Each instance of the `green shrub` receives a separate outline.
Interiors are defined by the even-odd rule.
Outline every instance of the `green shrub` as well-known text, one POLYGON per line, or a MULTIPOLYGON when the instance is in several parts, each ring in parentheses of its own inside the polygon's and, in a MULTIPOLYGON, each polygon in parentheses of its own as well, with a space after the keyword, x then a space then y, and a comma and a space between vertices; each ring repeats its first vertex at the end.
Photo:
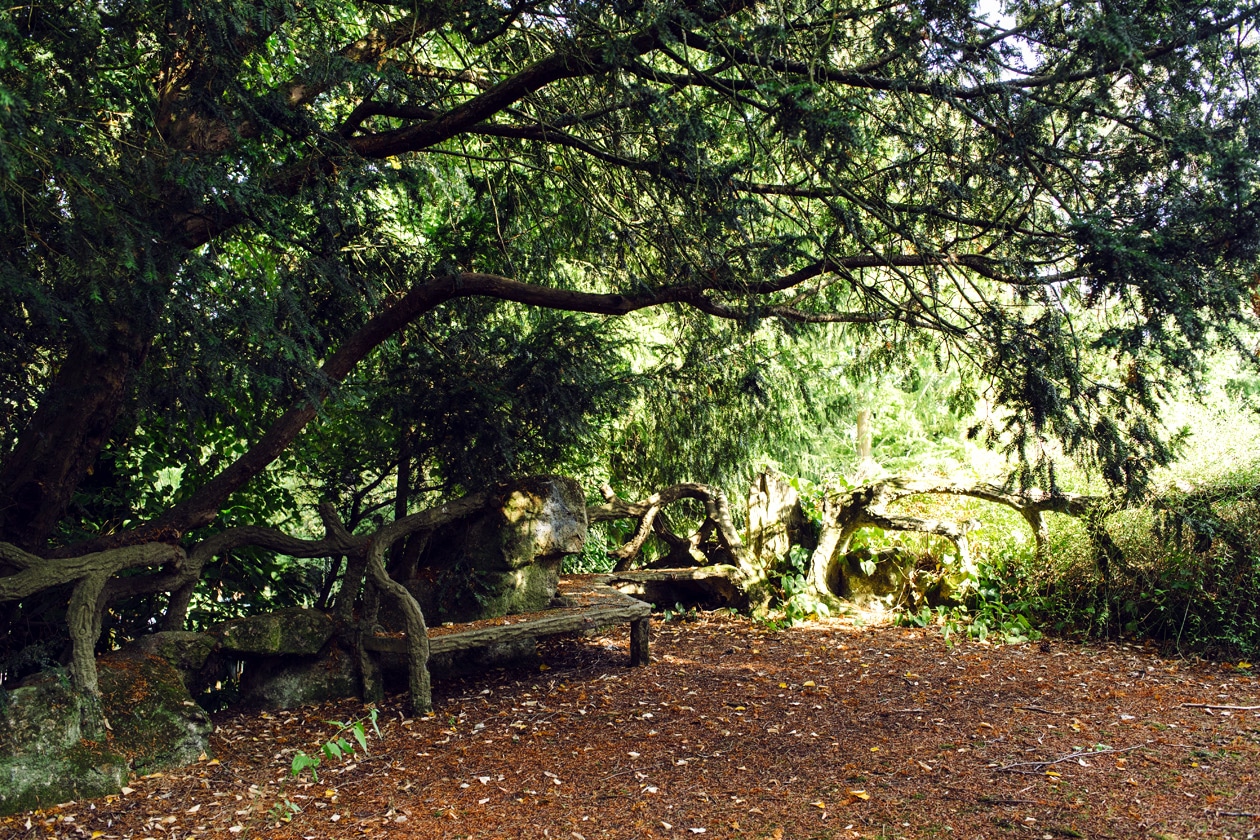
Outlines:
POLYGON ((1123 510, 1106 517, 1104 527, 1121 552, 1103 575, 1097 553, 1082 522, 1066 517, 1053 517, 1048 564, 1013 554, 1004 558, 1012 571, 1001 587, 999 601, 1028 605, 1032 622, 1059 633, 1093 637, 1126 637, 1155 639, 1171 652, 1227 657, 1254 657, 1260 650, 1260 535, 1250 525, 1260 513, 1260 488, 1252 482, 1257 476, 1254 466, 1248 465, 1234 473, 1215 476, 1212 484, 1192 490, 1173 490, 1140 507, 1123 510))

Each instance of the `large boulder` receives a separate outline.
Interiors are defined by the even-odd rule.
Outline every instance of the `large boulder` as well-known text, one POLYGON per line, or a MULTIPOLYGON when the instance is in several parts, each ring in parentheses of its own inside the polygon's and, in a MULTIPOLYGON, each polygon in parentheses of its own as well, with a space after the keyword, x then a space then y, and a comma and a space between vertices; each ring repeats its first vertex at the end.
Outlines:
POLYGON ((221 651, 233 655, 284 655, 313 656, 321 652, 338 629, 336 621, 326 613, 315 609, 289 608, 278 611, 230 620, 210 629, 218 637, 221 651))
POLYGON ((329 645, 316 656, 257 656, 246 659, 242 672, 239 699, 244 704, 263 708, 286 709, 326 700, 353 697, 360 695, 362 682, 357 657, 335 643, 329 645))
POLYGON ((818 535, 815 528, 805 515, 798 492, 784 476, 772 471, 763 471, 757 475, 749 490, 746 542, 749 555, 760 568, 771 570, 778 568, 788 557, 792 545, 798 545, 811 550, 818 545, 818 535))
POLYGON ((836 558, 828 569, 828 587, 835 594, 860 606, 871 608, 890 608, 896 605, 904 593, 907 578, 912 575, 917 560, 914 555, 900 548, 890 548, 878 551, 860 548, 836 558))
POLYGON ((0 815, 47 806, 73 799, 94 798, 118 792, 129 775, 128 761, 111 744, 83 740, 82 722, 85 715, 95 716, 100 713, 71 687, 64 674, 45 673, 28 680, 27 684, 0 695, 0 815))
POLYGON ((563 557, 582 552, 587 530, 585 496, 579 484, 570 477, 543 476, 519 480, 501 489, 483 510, 439 528, 431 537, 412 577, 402 581, 416 598, 430 624, 469 621, 548 608, 555 594, 563 557))
POLYGON ((111 726, 110 746, 128 759, 132 770, 139 773, 151 773, 192 763, 210 752, 209 737, 214 729, 209 717, 191 698, 178 670, 164 658, 133 649, 117 651, 97 659, 102 709, 111 726))
POLYGON ((217 681, 226 677, 226 670, 222 665, 220 657, 213 656, 218 640, 213 634, 188 631, 163 631, 140 637, 129 645, 130 649, 158 656, 169 662, 179 673, 190 694, 198 696, 217 681))
POLYGON ((211 628, 211 633, 219 640, 215 656, 240 660, 242 664, 239 700, 246 705, 267 708, 290 708, 319 701, 358 696, 361 686, 357 657, 347 652, 337 640, 339 628, 337 620, 320 610, 290 608, 274 612, 234 619, 211 628))
POLYGON ((101 698, 98 706, 73 689, 63 673, 43 673, 0 697, 0 815, 46 806, 74 799, 94 798, 118 792, 131 772, 148 773, 189 764, 210 752, 209 737, 214 728, 205 712, 193 702, 177 670, 165 658, 134 650, 113 652, 97 661, 101 698), (102 741, 85 740, 82 722, 86 718, 100 724, 101 714, 109 724, 108 737, 102 741))
POLYGON ((892 547, 876 551, 866 548, 857 549, 835 559, 828 570, 828 586, 833 593, 855 604, 871 609, 889 609, 900 605, 915 611, 923 605, 934 607, 945 605, 953 606, 960 603, 960 590, 966 586, 968 569, 945 564, 930 555, 917 555, 902 548, 892 547))

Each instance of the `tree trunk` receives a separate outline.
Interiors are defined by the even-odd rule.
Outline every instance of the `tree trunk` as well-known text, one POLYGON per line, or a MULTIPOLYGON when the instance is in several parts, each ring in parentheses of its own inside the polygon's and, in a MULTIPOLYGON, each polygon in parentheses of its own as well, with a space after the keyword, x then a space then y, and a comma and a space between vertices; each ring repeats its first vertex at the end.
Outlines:
MULTIPOLYGON (((410 699, 412 711, 419 715, 432 711, 431 682, 428 668, 429 646, 426 623, 422 611, 412 595, 405 587, 389 578, 384 566, 383 558, 387 544, 373 541, 367 552, 367 570, 375 586, 384 594, 392 598, 404 618, 408 650, 410 699)), ((389 534, 385 539, 392 543, 394 536, 389 534)))
POLYGON ((103 348, 83 340, 72 347, 58 370, 32 418, 0 468, 0 539, 31 551, 43 551, 66 510, 74 492, 92 468, 102 447, 107 442, 121 411, 130 377, 143 361, 150 346, 150 335, 139 336, 123 323, 118 325, 103 348))
POLYGON ((856 419, 856 442, 857 466, 855 472, 855 481, 859 483, 876 478, 880 472, 879 465, 873 460, 873 436, 872 411, 868 408, 864 408, 858 411, 856 419))

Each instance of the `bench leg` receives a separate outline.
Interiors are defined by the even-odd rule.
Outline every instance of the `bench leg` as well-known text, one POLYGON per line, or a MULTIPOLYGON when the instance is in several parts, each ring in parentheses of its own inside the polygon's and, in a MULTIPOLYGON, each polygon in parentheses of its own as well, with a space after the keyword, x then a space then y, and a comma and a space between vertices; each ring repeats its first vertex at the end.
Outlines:
POLYGON ((645 617, 631 622, 630 627, 630 644, 631 666, 644 666, 650 663, 649 644, 649 618, 645 617))

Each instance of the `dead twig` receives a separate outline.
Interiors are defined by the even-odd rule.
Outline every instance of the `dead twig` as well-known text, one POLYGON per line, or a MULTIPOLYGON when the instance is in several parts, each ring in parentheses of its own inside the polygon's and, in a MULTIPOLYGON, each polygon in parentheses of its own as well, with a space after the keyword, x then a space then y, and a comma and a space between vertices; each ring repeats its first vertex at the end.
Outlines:
POLYGON ((1014 709, 1019 710, 1023 710, 1040 713, 1057 716, 1063 716, 1065 712, 1059 712, 1043 708, 1038 706, 1021 705, 1012 707, 1014 709))
POLYGON ((1238 811, 1230 811, 1215 809, 1204 809, 1205 814, 1217 816, 1237 817, 1260 818, 1260 812, 1238 811))
POLYGON ((1147 745, 1143 744, 1126 748, 1075 752, 1058 758, 1042 761, 1018 762, 992 769, 995 772, 1013 772, 1020 773, 1039 772, 1046 767, 1076 759, 1122 753, 1143 748, 1147 745), (1036 768, 1030 770, 1020 768, 1036 768))
POLYGON ((1216 710, 1247 711, 1255 711, 1260 710, 1260 705, 1246 706, 1191 703, 1181 703, 1182 707, 1209 709, 1216 710))
POLYGON ((600 782, 630 773, 642 773, 648 770, 658 769, 672 764, 672 761, 662 761, 638 767, 629 767, 607 775, 601 778, 600 782))

